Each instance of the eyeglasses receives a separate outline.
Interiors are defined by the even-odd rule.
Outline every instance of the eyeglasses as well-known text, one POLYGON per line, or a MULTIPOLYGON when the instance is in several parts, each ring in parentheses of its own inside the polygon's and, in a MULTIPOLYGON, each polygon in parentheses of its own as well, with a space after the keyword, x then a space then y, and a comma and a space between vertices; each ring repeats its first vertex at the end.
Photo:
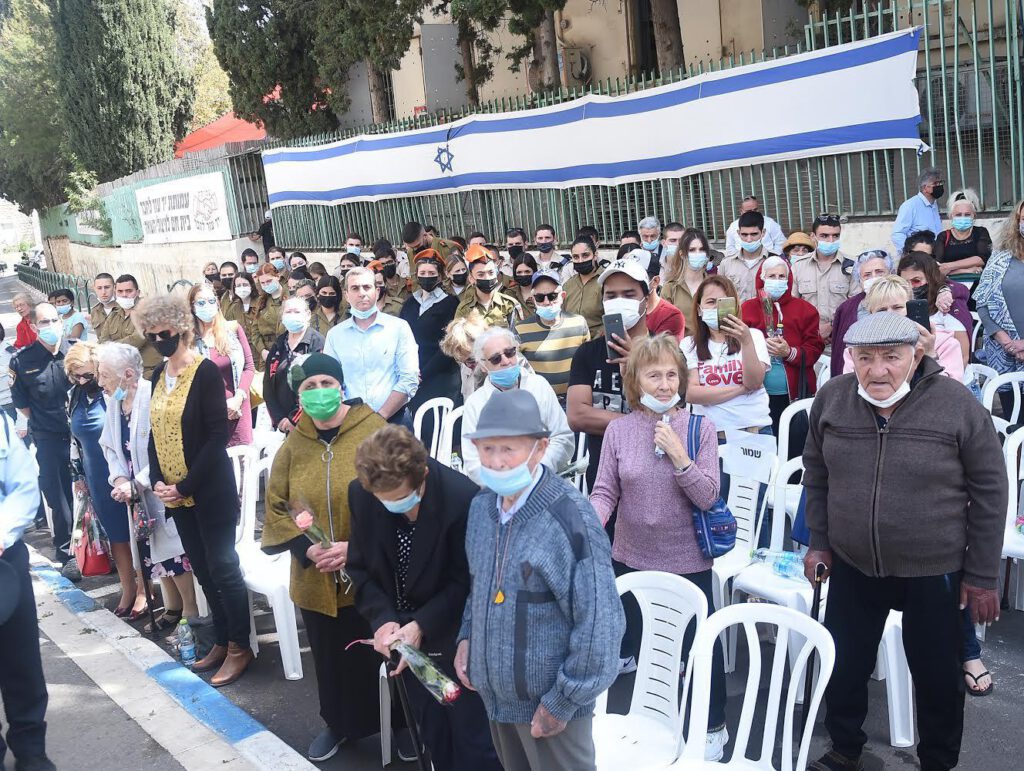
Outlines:
POLYGON ((92 382, 95 378, 95 373, 83 373, 79 374, 71 375, 75 380, 79 382, 84 383, 92 382))
POLYGON ((503 357, 512 360, 516 358, 518 351, 517 347, 513 346, 513 347, 506 348, 500 352, 490 357, 486 357, 486 361, 490 363, 493 366, 497 366, 502 362, 503 357))
POLYGON ((553 303, 557 301, 561 295, 560 290, 548 293, 543 293, 533 292, 533 297, 537 302, 546 300, 549 302, 553 303))
POLYGON ((822 213, 817 216, 814 221, 814 226, 823 225, 834 227, 842 225, 839 215, 827 213, 822 213))
POLYGON ((148 332, 144 333, 145 338, 150 342, 165 341, 170 340, 178 334, 178 333, 168 330, 164 331, 152 333, 148 332))
POLYGON ((194 306, 197 308, 208 306, 213 306, 217 305, 217 301, 214 299, 198 299, 194 301, 194 306))

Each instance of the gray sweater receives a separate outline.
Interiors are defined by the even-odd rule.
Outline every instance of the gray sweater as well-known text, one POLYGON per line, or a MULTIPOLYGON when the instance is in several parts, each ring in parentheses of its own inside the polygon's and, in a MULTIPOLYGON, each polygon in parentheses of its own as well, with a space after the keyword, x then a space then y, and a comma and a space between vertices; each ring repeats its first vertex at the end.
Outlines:
POLYGON ((830 550, 868 577, 924 577, 962 571, 964 580, 980 588, 996 588, 1007 510, 1008 482, 1000 443, 989 414, 962 383, 942 375, 940 365, 926 356, 919 366, 910 394, 899 404, 884 427, 879 426, 874 408, 858 395, 856 374, 835 377, 818 392, 810 413, 810 429, 804 453, 807 524, 811 532, 811 548, 830 550))
POLYGON ((626 621, 616 590, 608 539, 590 503, 572 486, 546 469, 524 505, 506 525, 499 525, 496 494, 484 489, 471 503, 465 544, 471 576, 471 589, 458 639, 470 639, 469 679, 483 699, 490 719, 495 722, 529 724, 540 702, 558 719, 566 721, 591 715, 596 697, 610 686, 619 671, 619 648, 626 621), (510 538, 504 576, 498 587, 496 565, 504 551, 506 538, 510 538), (497 605, 494 600, 500 587, 505 600, 497 605))

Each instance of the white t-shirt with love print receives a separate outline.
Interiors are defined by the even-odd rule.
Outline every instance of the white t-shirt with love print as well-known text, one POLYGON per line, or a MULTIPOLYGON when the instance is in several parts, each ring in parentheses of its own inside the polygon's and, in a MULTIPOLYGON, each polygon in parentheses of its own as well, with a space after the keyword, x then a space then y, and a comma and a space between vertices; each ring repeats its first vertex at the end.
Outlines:
MULTIPOLYGON (((769 398, 766 390, 762 387, 754 391, 746 392, 718 405, 693 405, 692 410, 695 414, 704 414, 712 420, 717 430, 770 426, 769 398)), ((699 361, 693 337, 687 336, 680 345, 690 371, 697 371, 699 385, 712 387, 742 384, 744 371, 741 351, 730 355, 727 342, 718 343, 709 339, 710 360, 699 361)), ((772 365, 762 332, 756 329, 750 329, 757 357, 767 368, 772 365)))

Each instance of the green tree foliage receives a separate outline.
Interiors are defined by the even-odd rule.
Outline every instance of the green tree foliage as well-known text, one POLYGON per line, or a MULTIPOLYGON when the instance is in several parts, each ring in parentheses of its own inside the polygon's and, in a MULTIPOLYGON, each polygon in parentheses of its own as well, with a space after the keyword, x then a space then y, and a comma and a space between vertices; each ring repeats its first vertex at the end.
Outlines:
POLYGON ((186 134, 191 117, 195 89, 178 57, 173 30, 174 18, 166 0, 48 0, 52 8, 60 102, 69 151, 79 159, 83 167, 93 170, 100 180, 111 180, 173 157, 174 142, 186 134))
POLYGON ((69 167, 64 150, 61 120, 57 97, 55 56, 49 10, 41 0, 9 0, 7 16, 0 23, 0 195, 18 203, 25 212, 60 203, 69 167))
POLYGON ((174 7, 174 30, 179 61, 195 89, 192 118, 188 128, 190 132, 204 126, 232 110, 228 77, 218 62, 206 26, 203 6, 194 0, 180 0, 180 4, 174 7))
POLYGON ((232 104, 237 116, 250 121, 262 121, 270 135, 287 138, 330 131, 337 128, 338 119, 328 100, 334 92, 321 78, 312 52, 316 13, 315 4, 285 0, 254 0, 245 4, 232 0, 215 0, 206 10, 207 23, 217 59, 229 78, 232 104))

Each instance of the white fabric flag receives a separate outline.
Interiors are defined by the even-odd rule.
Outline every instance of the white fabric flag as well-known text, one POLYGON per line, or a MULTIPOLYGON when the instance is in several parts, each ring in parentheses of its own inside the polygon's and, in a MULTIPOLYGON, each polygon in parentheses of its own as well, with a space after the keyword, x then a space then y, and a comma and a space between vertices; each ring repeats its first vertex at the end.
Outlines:
POLYGON ((921 148, 919 100, 915 85, 920 27, 844 45, 702 75, 676 83, 622 96, 589 95, 563 104, 517 112, 473 115, 447 125, 382 135, 365 135, 317 147, 286 147, 263 152, 270 206, 341 203, 495 188, 562 188, 593 184, 615 185, 634 181, 685 176, 705 171, 775 161, 882 148, 921 148), (828 96, 818 107, 813 95, 828 96))

